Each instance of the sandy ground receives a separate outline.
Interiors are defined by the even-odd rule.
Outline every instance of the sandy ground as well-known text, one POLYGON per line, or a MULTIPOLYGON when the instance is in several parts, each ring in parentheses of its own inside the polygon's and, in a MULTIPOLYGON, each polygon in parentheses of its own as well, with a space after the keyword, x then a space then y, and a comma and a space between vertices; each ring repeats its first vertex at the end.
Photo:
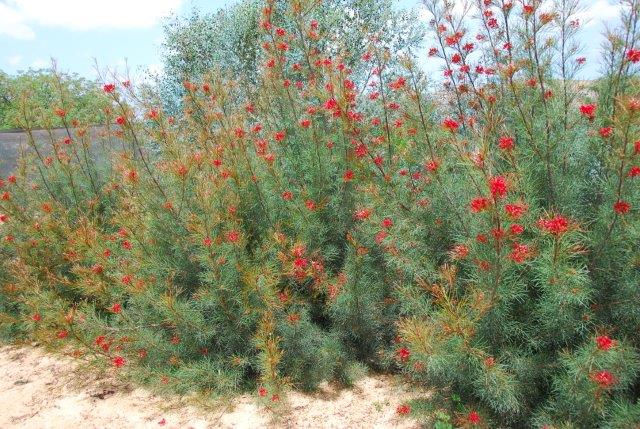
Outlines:
POLYGON ((77 364, 68 357, 47 354, 35 347, 0 347, 0 428, 191 428, 418 428, 416 422, 396 414, 396 406, 414 395, 391 377, 379 376, 364 377, 353 389, 337 390, 327 385, 313 396, 296 392, 289 393, 286 407, 277 415, 255 403, 254 397, 243 395, 223 404, 210 404, 206 407, 190 405, 179 398, 164 398, 103 375, 78 373, 77 364))

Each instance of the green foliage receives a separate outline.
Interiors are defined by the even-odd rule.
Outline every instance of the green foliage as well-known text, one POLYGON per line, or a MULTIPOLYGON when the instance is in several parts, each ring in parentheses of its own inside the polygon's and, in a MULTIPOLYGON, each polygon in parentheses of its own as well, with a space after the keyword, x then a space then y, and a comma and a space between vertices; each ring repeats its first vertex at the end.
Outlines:
POLYGON ((106 101, 97 84, 75 74, 65 74, 57 73, 51 70, 29 70, 13 76, 0 71, 0 129, 25 128, 47 128, 64 126, 62 119, 53 112, 52 105, 65 109, 64 103, 68 103, 74 107, 67 113, 75 119, 85 124, 102 124, 104 116, 101 110, 106 101))
MULTIPOLYGON (((91 138, 83 124, 71 125, 67 142, 51 137, 51 152, 42 153, 35 142, 16 174, 0 183, 2 335, 20 339, 36 339, 56 350, 65 347, 140 380, 182 393, 192 390, 223 393, 238 388, 255 389, 266 406, 279 402, 289 386, 311 390, 326 379, 350 383, 367 368, 394 370, 431 389, 434 395, 397 408, 437 427, 633 427, 638 424, 640 273, 639 241, 640 111, 636 46, 639 2, 627 4, 618 34, 628 42, 609 46, 611 61, 600 81, 588 85, 574 82, 581 65, 574 47, 576 2, 559 2, 554 15, 519 3, 506 7, 478 4, 482 38, 470 39, 464 30, 470 11, 459 17, 448 3, 434 0, 425 4, 433 17, 433 59, 452 69, 442 91, 434 93, 410 56, 394 57, 386 41, 358 33, 366 46, 344 52, 337 46, 323 5, 297 1, 288 9, 273 1, 260 14, 260 49, 257 74, 244 74, 242 61, 230 62, 238 76, 212 64, 171 75, 183 86, 182 110, 169 114, 157 96, 143 97, 130 85, 105 86, 109 103, 103 132, 91 138), (98 147, 109 162, 97 165, 90 154, 98 147)), ((63 91, 59 99, 69 105, 61 116, 71 121, 74 107, 63 91)))
MULTIPOLYGON (((248 89, 260 80, 260 65, 267 60, 261 44, 269 41, 261 37, 262 9, 268 7, 273 10, 269 23, 275 26, 286 28, 295 33, 310 31, 300 27, 301 23, 290 11, 289 0, 279 0, 265 4, 259 0, 242 0, 214 13, 204 13, 194 8, 188 16, 171 16, 164 24, 163 60, 164 72, 159 78, 159 86, 165 108, 175 114, 180 110, 182 97, 185 93, 182 84, 185 79, 199 80, 212 70, 216 70, 227 76, 239 77, 244 81, 243 86, 248 89)), ((320 2, 304 2, 300 7, 312 10, 320 32, 311 29, 322 37, 316 42, 319 48, 331 55, 341 55, 345 64, 354 68, 354 75, 363 78, 366 71, 362 66, 360 58, 367 50, 370 43, 369 36, 374 34, 379 40, 380 45, 392 52, 413 52, 420 46, 424 31, 415 11, 397 10, 393 0, 329 0, 320 2)), ((302 52, 289 52, 292 59, 303 62, 302 52)))

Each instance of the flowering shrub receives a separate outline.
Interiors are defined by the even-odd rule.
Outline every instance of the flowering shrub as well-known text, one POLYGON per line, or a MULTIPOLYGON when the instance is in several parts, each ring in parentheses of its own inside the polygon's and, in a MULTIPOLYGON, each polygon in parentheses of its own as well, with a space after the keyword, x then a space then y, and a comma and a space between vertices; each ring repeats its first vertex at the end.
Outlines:
MULTIPOLYGON (((35 339, 139 378, 178 391, 198 390, 222 392, 249 385, 266 402, 278 402, 287 384, 310 389, 327 378, 351 382, 364 365, 399 370, 436 391, 428 403, 400 404, 396 413, 433 416, 460 426, 567 427, 631 427, 639 421, 640 339, 638 183, 640 99, 635 91, 637 2, 627 4, 620 29, 609 37, 608 66, 600 80, 582 85, 574 78, 584 62, 573 43, 578 27, 575 2, 559 2, 553 9, 538 3, 478 2, 478 35, 444 2, 428 0, 436 46, 429 50, 430 59, 445 64, 444 91, 434 94, 410 57, 401 59, 404 68, 387 67, 393 55, 372 36, 361 62, 370 71, 364 79, 352 79, 350 68, 321 50, 322 29, 313 17, 313 4, 294 2, 289 12, 297 28, 280 27, 268 2, 261 17, 263 65, 258 85, 210 74, 202 82, 185 81, 184 114, 172 117, 126 82, 106 81, 103 89, 111 102, 102 136, 90 142, 85 125, 70 121, 67 138, 38 149, 16 174, 0 182, 0 220, 3 238, 0 306, 5 337, 35 339), (96 162, 101 151, 110 162, 96 162)), ((50 107, 61 117, 68 117, 64 99, 50 107)))

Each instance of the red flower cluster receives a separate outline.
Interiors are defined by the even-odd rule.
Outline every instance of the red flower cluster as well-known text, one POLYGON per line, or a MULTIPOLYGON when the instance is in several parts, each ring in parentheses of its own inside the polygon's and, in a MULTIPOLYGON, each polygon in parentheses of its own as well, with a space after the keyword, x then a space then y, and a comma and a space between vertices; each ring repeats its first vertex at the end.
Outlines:
POLYGON ((504 150, 509 151, 513 149, 515 145, 515 141, 513 137, 504 136, 499 138, 499 142, 498 145, 500 149, 504 150))
POLYGON ((506 195, 508 191, 508 187, 507 182, 505 177, 501 176, 494 176, 489 179, 489 185, 490 191, 494 199, 502 198, 506 195))
POLYGON ((630 211, 631 207, 630 203, 627 203, 629 202, 622 200, 618 200, 620 201, 615 202, 613 206, 614 210, 617 214, 626 214, 630 211))
POLYGON ((559 236, 563 234, 567 231, 569 227, 569 223, 567 219, 561 215, 556 215, 555 217, 547 219, 541 219, 537 222, 539 227, 554 235, 559 236))
POLYGON ((406 362, 409 360, 410 354, 411 354, 409 349, 407 347, 403 347, 399 349, 398 349, 397 353, 398 359, 402 362, 406 362))
POLYGON ((125 365, 126 364, 126 360, 121 356, 117 356, 112 359, 112 361, 113 365, 117 368, 119 368, 125 365))
POLYGON ((530 257, 531 253, 530 249, 527 245, 518 243, 514 243, 511 251, 508 257, 514 262, 519 264, 524 262, 530 257))
POLYGON ((458 129, 460 125, 458 122, 453 119, 449 118, 445 118, 442 123, 443 127, 452 133, 455 133, 458 129))
POLYGON ((402 405, 398 405, 396 409, 396 413, 400 415, 408 415, 411 411, 411 409, 409 405, 407 404, 400 404, 402 405))
POLYGON ((354 218, 357 220, 361 221, 366 219, 371 215, 372 211, 369 209, 359 209, 361 210, 356 210, 354 213, 354 218))
POLYGON ((477 425, 481 423, 481 418, 479 414, 474 410, 469 413, 467 417, 468 420, 471 425, 477 425))
POLYGON ((609 337, 605 335, 601 336, 596 337, 596 344, 598 349, 601 350, 607 351, 608 350, 615 345, 615 341, 613 340, 609 337))
POLYGON ((478 213, 485 210, 489 207, 490 203, 488 199, 484 197, 479 197, 474 199, 473 199, 470 204, 470 208, 473 213, 478 213))
POLYGON ((590 120, 593 120, 595 117, 595 113, 597 108, 595 104, 587 104, 585 105, 581 105, 579 108, 581 114, 586 117, 590 120))
POLYGON ((627 60, 633 63, 636 63, 640 61, 640 50, 637 50, 632 48, 627 51, 626 56, 627 60))
POLYGON ((594 373, 591 375, 591 379, 601 387, 606 388, 611 386, 616 383, 616 379, 614 375, 610 372, 606 370, 602 370, 594 373))
POLYGON ((611 127, 602 127, 604 128, 600 128, 599 133, 602 138, 608 138, 612 136, 613 132, 613 128, 611 127))

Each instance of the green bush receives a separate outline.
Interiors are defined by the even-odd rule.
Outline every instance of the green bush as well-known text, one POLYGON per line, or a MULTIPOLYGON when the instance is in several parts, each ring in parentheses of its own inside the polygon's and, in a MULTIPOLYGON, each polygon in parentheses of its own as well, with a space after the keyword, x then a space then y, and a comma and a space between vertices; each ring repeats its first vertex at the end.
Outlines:
MULTIPOLYGON (((399 414, 413 413, 436 427, 634 427, 638 425, 640 277, 638 202, 639 112, 636 37, 638 3, 628 3, 604 53, 609 63, 598 81, 583 83, 574 80, 583 63, 575 49, 577 4, 564 1, 548 12, 533 5, 479 3, 480 37, 463 32, 469 15, 459 16, 445 3, 435 0, 426 5, 433 18, 432 60, 446 64, 444 89, 434 94, 410 57, 397 58, 373 37, 353 68, 331 52, 313 2, 295 2, 286 11, 269 2, 260 16, 262 62, 256 81, 208 72, 199 81, 184 79, 184 111, 172 116, 127 85, 104 83, 110 102, 104 132, 91 141, 80 121, 63 141, 51 140, 51 152, 34 151, 15 175, 1 181, 0 198, 2 253, 0 308, 5 339, 35 339, 55 349, 95 358, 93 362, 174 391, 228 392, 241 388, 253 388, 266 403, 279 401, 288 386, 311 389, 326 379, 349 383, 366 367, 399 371, 434 390, 433 397, 397 408, 399 414), (277 13, 286 13, 303 31, 270 22, 277 13), (97 146, 111 162, 95 164, 88 155, 97 146), (371 71, 356 77, 354 69, 371 71)), ((73 119, 70 110, 55 111, 59 118, 73 119)))

